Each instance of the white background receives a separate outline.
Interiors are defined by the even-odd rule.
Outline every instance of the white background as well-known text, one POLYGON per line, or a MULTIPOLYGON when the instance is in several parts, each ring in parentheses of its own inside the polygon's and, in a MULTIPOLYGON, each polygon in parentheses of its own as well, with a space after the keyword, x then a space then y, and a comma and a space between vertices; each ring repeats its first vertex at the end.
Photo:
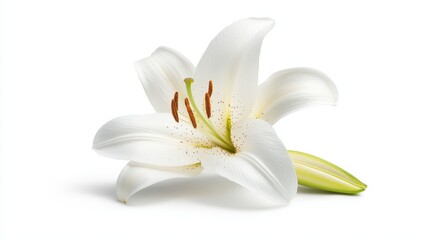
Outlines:
POLYGON ((2 146, 1 239, 229 239, 367 239, 428 239, 428 199, 429 86, 429 6, 426 1, 252 1, 142 1, 104 1, 12 0, 3 2, 2 59, 2 146), (118 202, 115 195, 115 180, 125 162, 100 157, 91 150, 93 136, 101 125, 115 116, 153 112, 134 70, 133 62, 147 56, 160 45, 170 46, 180 51, 196 64, 211 39, 224 27, 236 20, 252 16, 276 19, 276 26, 264 40, 260 61, 260 82, 279 69, 301 66, 313 67, 322 70, 332 78, 338 87, 340 98, 337 106, 308 109, 289 116, 276 124, 275 128, 288 149, 302 150, 322 157, 341 166, 368 184, 368 190, 357 196, 337 195, 300 188, 297 197, 286 207, 274 208, 267 202, 244 189, 220 178, 207 177, 191 180, 169 181, 151 187, 135 195, 127 205, 118 202))

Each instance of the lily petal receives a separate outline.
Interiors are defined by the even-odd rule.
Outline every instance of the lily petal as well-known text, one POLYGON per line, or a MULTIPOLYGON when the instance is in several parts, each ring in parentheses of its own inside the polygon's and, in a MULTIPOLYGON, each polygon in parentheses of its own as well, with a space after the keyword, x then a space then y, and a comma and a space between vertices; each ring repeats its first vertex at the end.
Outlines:
POLYGON ((210 157, 203 159, 202 165, 205 169, 210 170, 243 186, 262 194, 273 201, 283 204, 287 203, 295 196, 297 189, 297 178, 292 164, 286 149, 272 127, 267 122, 260 120, 245 120, 232 128, 231 137, 238 151, 235 155, 213 149, 210 157))
POLYGON ((166 166, 178 166, 189 165, 199 163, 201 159, 202 151, 211 146, 211 142, 203 135, 187 124, 175 122, 170 114, 160 113, 148 115, 132 115, 119 117, 112 120, 101 127, 94 138, 93 147, 99 154, 112 158, 118 159, 129 160, 142 163, 166 166))
POLYGON ((280 71, 275 73, 271 76, 264 83, 259 86, 257 100, 253 112, 253 116, 267 121, 272 124, 276 123, 280 119, 290 113, 303 108, 307 107, 323 105, 335 105, 338 98, 337 90, 334 83, 324 74, 317 70, 309 68, 293 68, 280 71))
MULTIPOLYGON (((135 62, 135 67, 147 95, 156 112, 171 112, 170 104, 175 92, 178 91, 180 97, 185 96, 186 92, 185 85, 183 81, 186 77, 193 77, 195 69, 192 63, 188 59, 178 52, 170 48, 164 47, 160 47, 153 52, 151 56, 135 62)), ((179 109, 184 109, 184 106, 179 106, 179 109)), ((183 100, 178 102, 182 104, 183 100)))
POLYGON ((238 21, 230 25, 221 31, 211 42, 196 68, 194 90, 196 94, 200 99, 204 99, 204 95, 207 90, 207 84, 209 80, 213 81, 214 90, 212 97, 212 108, 215 116, 211 119, 216 126, 225 126, 229 118, 234 123, 248 117, 252 109, 257 91, 260 48, 264 37, 274 25, 274 21, 266 18, 250 18, 238 21))
POLYGON ((117 181, 116 189, 118 198, 122 201, 126 203, 131 196, 137 192, 149 186, 162 181, 169 179, 176 178, 193 177, 199 175, 203 169, 200 164, 195 164, 186 166, 176 167, 164 167, 137 163, 133 162, 129 162, 123 169, 120 174, 117 181))

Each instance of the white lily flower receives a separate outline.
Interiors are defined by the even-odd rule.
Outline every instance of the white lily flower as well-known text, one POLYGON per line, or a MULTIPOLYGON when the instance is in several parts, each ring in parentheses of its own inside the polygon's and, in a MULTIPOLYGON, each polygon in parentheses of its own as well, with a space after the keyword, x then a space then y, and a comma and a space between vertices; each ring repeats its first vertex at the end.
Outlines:
POLYGON ((297 177, 287 151, 271 125, 290 112, 309 106, 337 103, 337 92, 335 86, 330 79, 319 71, 307 68, 288 69, 275 73, 264 83, 258 87, 258 70, 260 49, 264 37, 272 29, 274 22, 270 19, 263 18, 259 19, 251 18, 238 21, 225 28, 213 39, 196 68, 181 54, 169 48, 160 47, 149 57, 136 62, 136 68, 146 93, 157 113, 149 115, 135 115, 118 117, 105 124, 95 135, 93 148, 100 154, 108 157, 130 161, 121 172, 117 182, 117 193, 120 200, 125 202, 136 192, 148 186, 166 179, 197 176, 204 170, 209 170, 252 190, 262 194, 273 201, 282 204, 289 202, 297 192, 297 177))

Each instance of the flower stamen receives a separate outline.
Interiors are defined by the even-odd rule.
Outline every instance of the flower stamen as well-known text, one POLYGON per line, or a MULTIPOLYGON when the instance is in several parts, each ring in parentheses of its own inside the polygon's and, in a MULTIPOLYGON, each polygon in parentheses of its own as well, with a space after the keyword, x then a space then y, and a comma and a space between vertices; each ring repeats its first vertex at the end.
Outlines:
POLYGON ((208 90, 208 94, 210 98, 211 97, 213 92, 213 84, 211 79, 209 82, 208 90))
POLYGON ((197 126, 195 117, 191 108, 190 105, 188 98, 185 98, 185 105, 190 119, 193 127, 196 128, 197 126))
POLYGON ((206 134, 216 145, 231 153, 236 153, 236 150, 230 138, 229 133, 221 133, 217 130, 213 124, 210 119, 212 112, 211 100, 210 98, 213 92, 213 84, 212 80, 209 81, 208 92, 205 93, 205 98, 203 104, 204 108, 205 106, 206 115, 202 112, 196 103, 193 95, 191 86, 194 81, 192 78, 185 78, 184 81, 186 85, 186 90, 187 96, 184 101, 188 116, 184 113, 178 111, 178 103, 179 99, 178 92, 175 92, 173 99, 171 101, 171 108, 172 114, 176 122, 181 121, 188 124, 192 124, 193 128, 196 129, 197 127, 197 119, 200 125, 200 130, 206 134), (189 118, 189 121, 186 119, 189 118))
POLYGON ((175 92, 174 97, 174 99, 176 107, 176 111, 178 111, 179 107, 178 109, 178 92, 175 92))
POLYGON ((211 116, 211 110, 210 95, 208 91, 205 95, 205 106, 207 117, 210 118, 211 116))
POLYGON ((178 105, 176 101, 174 100, 176 99, 172 99, 171 102, 171 106, 172 114, 176 122, 179 122, 178 110, 177 105, 178 105))

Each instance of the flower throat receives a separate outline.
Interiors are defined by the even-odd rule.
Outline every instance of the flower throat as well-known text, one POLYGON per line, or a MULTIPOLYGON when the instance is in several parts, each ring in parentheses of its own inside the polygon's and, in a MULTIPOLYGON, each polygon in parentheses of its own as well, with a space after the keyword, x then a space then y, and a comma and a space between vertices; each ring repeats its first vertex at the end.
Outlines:
MULTIPOLYGON (((179 116, 179 95, 176 91, 173 98, 171 101, 171 109, 174 120, 177 122, 180 120, 191 125, 196 129, 197 127, 197 122, 202 125, 199 129, 207 135, 218 146, 227 151, 231 153, 236 153, 236 149, 232 143, 231 138, 229 133, 231 129, 227 129, 227 135, 219 133, 214 126, 210 119, 212 110, 211 107, 211 98, 213 91, 213 83, 210 79, 208 86, 208 90, 205 94, 205 98, 203 104, 205 111, 204 115, 197 106, 193 95, 191 86, 194 81, 192 78, 185 78, 184 81, 186 85, 186 89, 188 97, 184 98, 184 102, 188 115, 181 114, 182 119, 179 116)), ((228 123, 227 127, 231 125, 228 123)))

